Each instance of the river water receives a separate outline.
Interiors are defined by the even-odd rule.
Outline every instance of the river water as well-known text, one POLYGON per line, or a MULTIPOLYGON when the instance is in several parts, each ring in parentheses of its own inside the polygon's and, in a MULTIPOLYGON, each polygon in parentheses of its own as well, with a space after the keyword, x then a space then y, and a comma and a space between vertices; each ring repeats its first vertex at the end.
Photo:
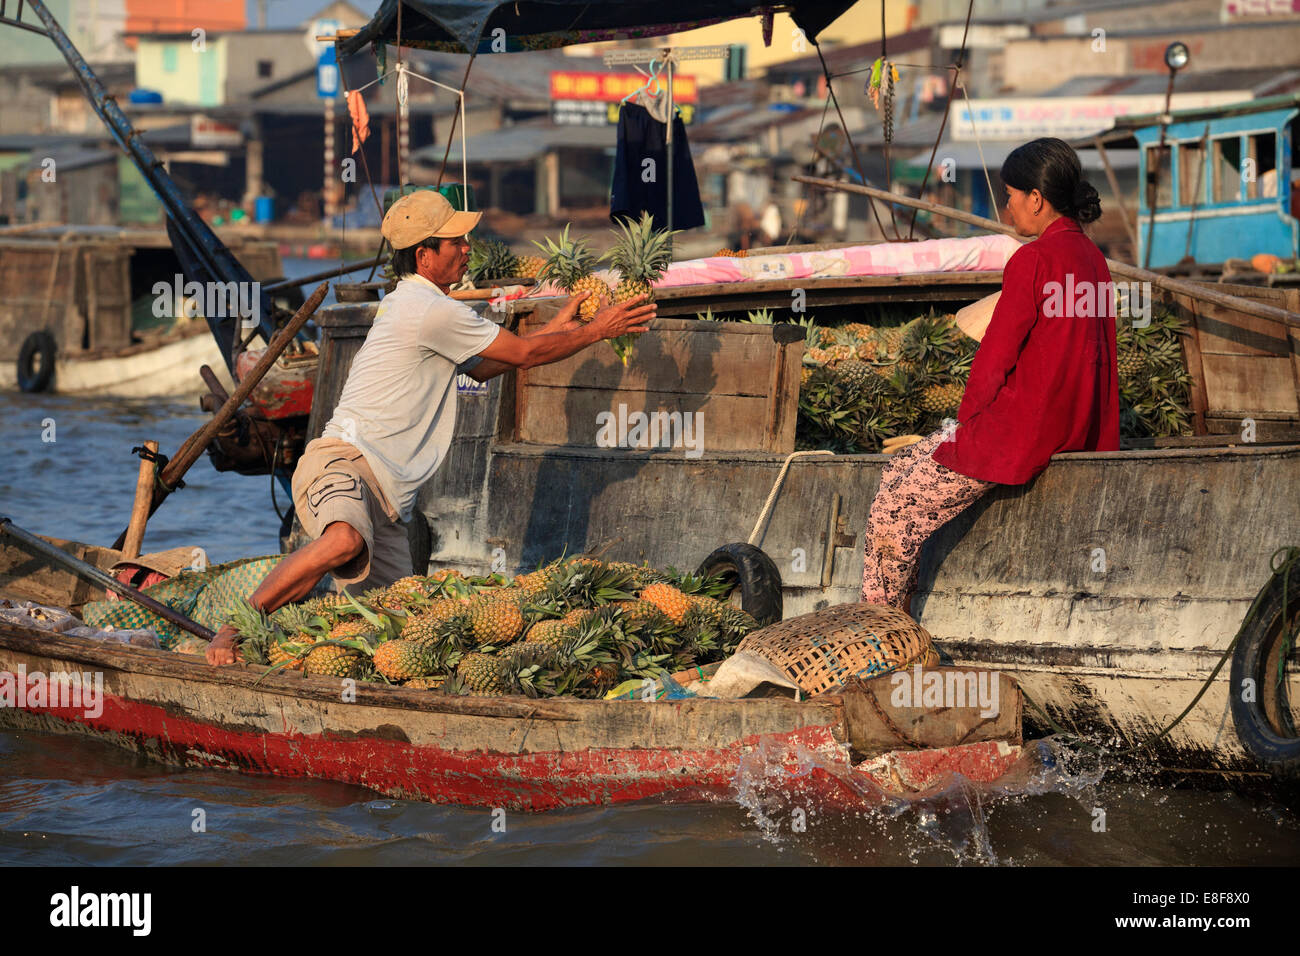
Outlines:
MULTIPOLYGON (((390 800, 353 785, 169 769, 95 741, 51 734, 0 732, 0 864, 414 864, 431 863, 658 864, 1293 865, 1300 861, 1300 816, 1274 796, 1152 785, 1150 775, 1043 748, 1050 761, 998 788, 979 788, 959 782, 929 800, 873 804, 855 812, 807 810, 800 833, 778 768, 750 762, 737 776, 731 796, 708 804, 643 804, 509 815, 499 833, 489 811, 390 800), (203 810, 206 832, 194 833, 195 810, 203 810)), ((169 452, 204 421, 195 400, 165 404, 0 393, 0 512, 31 532, 109 545, 129 517, 138 462, 129 449, 151 437, 169 452)), ((277 551, 278 520, 272 508, 269 479, 217 473, 201 459, 149 524, 145 550, 201 545, 214 562, 277 551)))

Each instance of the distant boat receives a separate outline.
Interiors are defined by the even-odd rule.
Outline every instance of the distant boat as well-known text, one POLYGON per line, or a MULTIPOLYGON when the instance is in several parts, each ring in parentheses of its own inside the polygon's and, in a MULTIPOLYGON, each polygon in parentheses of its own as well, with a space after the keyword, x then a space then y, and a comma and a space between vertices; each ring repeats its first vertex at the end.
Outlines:
MULTIPOLYGON (((0 237, 0 389, 127 397, 195 395, 207 390, 197 370, 207 363, 229 387, 226 363, 207 324, 200 315, 177 317, 190 304, 173 293, 184 289, 183 273, 165 230, 84 227, 47 227, 0 237)), ((282 275, 277 246, 266 241, 232 239, 232 245, 256 279, 269 281, 282 275)))

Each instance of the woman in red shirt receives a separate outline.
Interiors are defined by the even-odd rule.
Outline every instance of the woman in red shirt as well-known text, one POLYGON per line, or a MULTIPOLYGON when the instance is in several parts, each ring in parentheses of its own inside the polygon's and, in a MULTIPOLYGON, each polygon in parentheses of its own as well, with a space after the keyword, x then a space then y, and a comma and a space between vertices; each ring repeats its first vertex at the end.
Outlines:
POLYGON ((917 579, 917 559, 925 539, 997 484, 1023 485, 1046 468, 1053 453, 1076 450, 1119 450, 1119 409, 1113 286, 1103 254, 1080 228, 1101 216, 1097 191, 1083 179, 1077 153, 1062 140, 1044 137, 1013 150, 1002 166, 1007 218, 1020 235, 1036 238, 1017 251, 1005 265, 1002 293, 976 355, 956 420, 895 455, 883 470, 868 520, 861 600, 909 611, 917 579))

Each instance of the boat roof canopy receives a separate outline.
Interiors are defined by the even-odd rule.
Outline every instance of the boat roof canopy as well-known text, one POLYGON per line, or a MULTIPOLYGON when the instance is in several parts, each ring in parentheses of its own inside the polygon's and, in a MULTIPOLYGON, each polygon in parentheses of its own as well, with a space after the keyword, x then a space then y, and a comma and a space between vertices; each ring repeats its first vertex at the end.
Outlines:
MULTIPOLYGON (((371 43, 397 44, 399 3, 402 9, 401 45, 448 52, 519 52, 592 42, 660 36, 733 19, 758 15, 773 8, 760 6, 753 0, 695 0, 689 5, 690 15, 683 18, 681 7, 658 0, 544 0, 455 0, 446 3, 429 0, 384 0, 372 20, 358 32, 339 41, 339 49, 348 55, 371 43)), ((811 40, 852 5, 853 0, 794 0, 781 6, 811 40)))
MULTIPOLYGON (((1169 115, 1171 123, 1206 120, 1207 121, 1272 110, 1300 107, 1300 92, 1296 92, 1250 100, 1239 103, 1218 106, 1202 107, 1173 111, 1169 115)), ((1136 134, 1137 130, 1161 125, 1162 113, 1152 113, 1117 117, 1113 121, 1110 130, 1097 134, 1078 138, 1070 144, 1077 149, 1094 147, 1098 141, 1107 146, 1117 146, 1133 148, 1138 145, 1136 134)))

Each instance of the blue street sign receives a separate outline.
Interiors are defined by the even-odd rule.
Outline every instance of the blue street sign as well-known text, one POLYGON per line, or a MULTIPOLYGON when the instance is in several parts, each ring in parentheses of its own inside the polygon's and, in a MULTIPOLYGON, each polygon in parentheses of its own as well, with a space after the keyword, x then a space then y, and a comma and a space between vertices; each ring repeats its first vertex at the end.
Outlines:
POLYGON ((318 57, 317 66, 317 93, 319 98, 328 99, 337 96, 339 89, 339 70, 334 46, 330 44, 325 47, 318 57))

